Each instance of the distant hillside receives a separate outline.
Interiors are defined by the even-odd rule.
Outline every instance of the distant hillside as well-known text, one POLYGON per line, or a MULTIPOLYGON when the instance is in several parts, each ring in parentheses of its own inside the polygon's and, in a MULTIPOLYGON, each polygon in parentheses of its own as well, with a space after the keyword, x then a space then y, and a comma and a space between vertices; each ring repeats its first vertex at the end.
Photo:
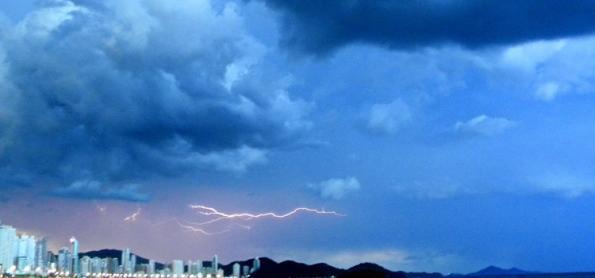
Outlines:
POLYGON ((527 271, 516 268, 505 269, 494 266, 489 266, 479 271, 472 273, 466 275, 469 276, 475 277, 479 276, 500 276, 515 275, 532 274, 532 272, 527 271))
MULTIPOLYGON (((351 278, 436 278, 441 278, 444 276, 439 273, 417 273, 395 272, 386 269, 376 264, 370 263, 362 263, 348 269, 343 269, 334 267, 327 264, 321 263, 309 265, 292 261, 286 261, 279 263, 265 257, 266 263, 261 263, 261 269, 254 273, 252 277, 259 278, 269 278, 274 277, 278 278, 299 277, 324 277, 351 278)), ((263 258, 260 262, 264 262, 263 258)))
POLYGON ((261 258, 261 269, 255 272, 252 277, 258 278, 261 277, 265 278, 274 277, 325 277, 336 276, 345 271, 326 264, 322 264, 308 265, 291 261, 286 261, 278 263, 268 258, 261 258))
POLYGON ((370 263, 361 263, 347 270, 343 273, 337 276, 343 278, 361 277, 382 278, 386 277, 387 278, 407 278, 407 275, 403 272, 392 272, 376 264, 370 263))
POLYGON ((489 266, 479 271, 467 274, 468 275, 453 275, 454 278, 476 277, 495 278, 595 278, 595 273, 588 272, 578 273, 547 273, 528 271, 516 268, 512 268, 506 269, 495 266, 489 266))

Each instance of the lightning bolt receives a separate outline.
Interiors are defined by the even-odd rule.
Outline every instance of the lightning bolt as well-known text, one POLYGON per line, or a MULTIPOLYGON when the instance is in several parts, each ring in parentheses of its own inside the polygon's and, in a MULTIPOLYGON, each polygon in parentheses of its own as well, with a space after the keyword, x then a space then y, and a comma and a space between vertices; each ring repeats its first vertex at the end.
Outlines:
POLYGON ((213 235, 222 234, 230 231, 230 229, 226 229, 218 232, 209 232, 201 228, 196 227, 192 225, 187 225, 182 223, 176 219, 176 223, 182 228, 188 230, 188 231, 198 233, 209 236, 213 235))
POLYGON ((141 213, 141 209, 139 206, 136 211, 130 215, 124 218, 124 222, 134 222, 138 219, 137 218, 141 213))
MULTIPOLYGON (((155 227, 165 225, 172 222, 176 223, 179 227, 185 230, 190 232, 202 234, 208 236, 217 235, 225 233, 232 231, 228 228, 222 231, 216 232, 210 232, 204 229, 195 226, 195 224, 191 222, 184 220, 180 221, 178 218, 174 217, 171 218, 160 222, 154 223, 151 225, 155 227)), ((249 226, 241 225, 236 225, 247 230, 251 229, 250 228, 249 226)))
MULTIPOLYGON (((165 225, 172 222, 176 224, 182 229, 190 232, 208 236, 223 234, 238 228, 246 230, 250 230, 252 227, 247 225, 241 224, 233 220, 241 220, 245 221, 263 218, 281 219, 290 217, 296 214, 303 213, 307 213, 323 215, 338 216, 346 216, 334 211, 321 210, 304 207, 299 207, 285 213, 281 214, 273 212, 267 212, 255 214, 246 212, 236 213, 227 213, 219 211, 215 208, 202 205, 190 205, 191 209, 204 216, 215 217, 203 222, 193 222, 185 220, 181 220, 175 217, 151 224, 153 226, 158 226, 165 225), (215 231, 202 226, 204 226, 218 222, 223 220, 227 220, 230 221, 223 230, 215 231)), ((140 206, 135 212, 123 219, 126 222, 135 222, 142 212, 140 206)))
POLYGON ((210 232, 200 227, 201 226, 212 224, 224 220, 242 220, 247 221, 262 218, 266 218, 283 219, 302 212, 316 214, 339 216, 346 216, 334 211, 321 210, 304 207, 296 208, 284 214, 280 214, 273 212, 266 212, 257 214, 244 212, 240 213, 225 213, 220 211, 215 208, 202 205, 190 205, 190 208, 200 214, 206 216, 211 216, 215 218, 202 222, 196 222, 184 221, 184 223, 176 219, 175 220, 180 227, 189 231, 199 233, 205 235, 213 235, 225 233, 231 231, 231 227, 236 226, 246 230, 251 230, 250 226, 245 225, 233 222, 224 230, 216 233, 210 232))
POLYGON ((279 219, 286 218, 298 213, 303 212, 318 214, 338 216, 346 216, 334 211, 319 210, 310 208, 302 207, 296 208, 288 212, 283 214, 279 214, 272 212, 268 212, 256 214, 241 212, 243 213, 231 213, 231 214, 222 212, 212 207, 201 205, 190 205, 190 208, 197 211, 200 214, 207 216, 216 216, 216 218, 203 222, 194 224, 199 225, 205 225, 214 223, 222 220, 229 219, 234 219, 249 220, 261 218, 274 218, 279 219))

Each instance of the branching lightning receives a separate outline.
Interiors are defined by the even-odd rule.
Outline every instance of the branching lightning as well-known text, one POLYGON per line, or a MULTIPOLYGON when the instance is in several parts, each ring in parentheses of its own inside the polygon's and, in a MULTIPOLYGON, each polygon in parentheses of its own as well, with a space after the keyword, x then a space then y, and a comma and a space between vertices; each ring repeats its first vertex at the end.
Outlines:
POLYGON ((230 231, 230 229, 226 229, 218 232, 209 232, 201 228, 196 227, 192 225, 190 225, 184 224, 179 221, 176 218, 176 222, 180 227, 189 231, 192 232, 200 233, 204 235, 215 235, 225 233, 230 231))
POLYGON ((195 210, 199 213, 206 216, 216 216, 218 217, 206 222, 203 222, 203 224, 208 224, 216 222, 221 220, 228 219, 236 219, 247 220, 270 217, 271 218, 286 218, 298 213, 303 212, 307 212, 317 214, 329 215, 338 216, 346 216, 333 211, 319 210, 310 208, 302 207, 296 208, 291 211, 284 214, 279 214, 272 212, 268 212, 256 214, 248 213, 234 213, 230 214, 221 212, 214 208, 201 205, 190 205, 191 208, 195 210))
POLYGON ((182 220, 177 219, 179 218, 173 217, 166 220, 150 224, 153 226, 160 226, 165 225, 172 222, 176 224, 181 228, 188 231, 198 233, 205 235, 213 235, 225 233, 231 231, 228 229, 226 229, 222 231, 216 232, 211 232, 201 228, 196 227, 195 225, 188 221, 182 220))
MULTIPOLYGON (((283 214, 279 214, 274 212, 254 213, 243 212, 239 213, 227 213, 220 211, 215 208, 202 205, 189 205, 192 210, 203 216, 211 218, 201 222, 192 222, 174 217, 158 222, 150 224, 153 226, 158 226, 165 225, 169 223, 174 223, 182 229, 186 231, 208 236, 223 234, 238 229, 249 230, 253 227, 237 222, 240 221, 247 221, 266 218, 273 219, 284 219, 300 213, 307 213, 320 215, 339 216, 346 216, 334 211, 321 210, 304 207, 299 207, 283 214), (217 226, 220 231, 213 231, 213 228, 207 228, 208 225, 217 223, 226 219, 226 224, 217 226)), ((124 222, 136 222, 142 211, 140 207, 134 213, 124 218, 124 222)))
POLYGON ((124 222, 134 222, 136 221, 138 216, 140 216, 141 212, 141 208, 139 206, 135 212, 128 216, 124 218, 124 222))

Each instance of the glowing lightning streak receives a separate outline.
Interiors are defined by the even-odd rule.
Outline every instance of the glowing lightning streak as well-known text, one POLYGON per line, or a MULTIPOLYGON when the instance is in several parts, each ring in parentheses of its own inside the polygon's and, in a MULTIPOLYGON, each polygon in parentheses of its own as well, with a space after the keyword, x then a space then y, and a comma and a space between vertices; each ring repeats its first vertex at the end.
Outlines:
POLYGON ((226 217, 219 217, 203 222, 195 222, 185 221, 188 223, 193 225, 200 226, 211 224, 222 220, 229 219, 226 217))
MULTIPOLYGON (((316 214, 320 214, 338 216, 346 216, 333 211, 320 210, 302 207, 293 209, 293 210, 284 214, 279 214, 272 212, 261 213, 257 214, 247 213, 236 213, 230 214, 219 211, 214 208, 201 205, 190 205, 190 209, 196 210, 200 214, 207 216, 215 216, 215 218, 204 222, 196 223, 185 221, 188 224, 183 224, 176 219, 177 224, 181 227, 190 231, 200 233, 206 235, 211 235, 224 233, 230 231, 230 228, 218 233, 210 233, 198 227, 199 226, 211 224, 223 220, 232 220, 236 219, 243 220, 251 220, 261 218, 274 218, 279 219, 286 218, 301 212, 307 212, 316 214)), ((252 227, 233 222, 230 224, 248 230, 252 227)))
POLYGON ((186 225, 182 223, 176 219, 177 224, 182 228, 192 232, 200 233, 204 235, 209 235, 207 236, 221 234, 231 231, 228 229, 218 232, 212 233, 200 228, 194 227, 196 226, 186 225))
POLYGON ((277 214, 273 212, 269 212, 257 214, 247 213, 237 213, 229 214, 221 212, 214 208, 201 205, 190 205, 191 208, 197 210, 201 214, 207 216, 218 216, 218 217, 208 221, 197 224, 204 225, 209 224, 220 221, 226 219, 237 219, 248 220, 268 217, 281 219, 282 218, 286 218, 300 212, 308 212, 316 214, 320 214, 338 216, 346 216, 333 211, 320 210, 302 207, 293 209, 293 210, 284 214, 277 214))
MULTIPOLYGON (((174 217, 160 222, 152 223, 151 225, 155 227, 165 225, 172 222, 175 222, 179 227, 188 231, 210 236, 211 235, 216 235, 225 233, 231 231, 230 229, 222 230, 224 231, 214 232, 210 232, 201 228, 195 227, 193 223, 185 220, 180 221, 178 218, 174 217), (184 224, 184 223, 188 223, 189 224, 184 224)), ((251 227, 243 225, 238 224, 236 225, 247 230, 251 228, 251 227)))
MULTIPOLYGON (((268 212, 256 214, 248 213, 234 213, 230 214, 219 211, 214 208, 201 205, 190 205, 191 209, 196 210, 200 214, 207 216, 216 216, 212 219, 204 222, 196 223, 188 221, 181 221, 174 217, 151 225, 158 226, 164 225, 170 222, 175 222, 179 227, 188 231, 208 236, 222 234, 231 231, 231 226, 236 226, 250 231, 251 226, 243 225, 238 223, 232 222, 230 226, 224 230, 217 232, 210 232, 204 229, 197 227, 199 226, 211 224, 223 220, 233 220, 237 219, 242 220, 250 220, 262 218, 274 218, 279 219, 286 218, 301 212, 307 212, 315 214, 319 214, 337 216, 345 216, 345 215, 332 211, 320 210, 303 207, 296 208, 284 214, 279 214, 272 212, 268 212)), ((141 213, 141 208, 139 207, 136 212, 124 218, 124 222, 134 222, 141 213)))
POLYGON ((137 208, 136 212, 135 212, 128 216, 124 218, 124 222, 134 222, 138 219, 137 218, 141 213, 141 207, 137 208))

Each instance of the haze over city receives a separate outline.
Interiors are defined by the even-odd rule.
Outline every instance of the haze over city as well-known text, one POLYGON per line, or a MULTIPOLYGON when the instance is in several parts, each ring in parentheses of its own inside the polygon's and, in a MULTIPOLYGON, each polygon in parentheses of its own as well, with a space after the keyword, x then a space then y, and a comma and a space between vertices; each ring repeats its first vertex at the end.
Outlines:
POLYGON ((75 236, 82 252, 104 249, 133 250, 135 254, 158 261, 210 259, 217 253, 222 263, 261 257, 310 263, 324 262, 344 269, 362 262, 373 262, 393 270, 469 273, 490 265, 548 272, 595 271, 595 105, 595 2, 558 0, 339 1, 259 0, 21 0, 0 2, 0 221, 24 234, 47 239, 48 249, 57 252, 75 236))

